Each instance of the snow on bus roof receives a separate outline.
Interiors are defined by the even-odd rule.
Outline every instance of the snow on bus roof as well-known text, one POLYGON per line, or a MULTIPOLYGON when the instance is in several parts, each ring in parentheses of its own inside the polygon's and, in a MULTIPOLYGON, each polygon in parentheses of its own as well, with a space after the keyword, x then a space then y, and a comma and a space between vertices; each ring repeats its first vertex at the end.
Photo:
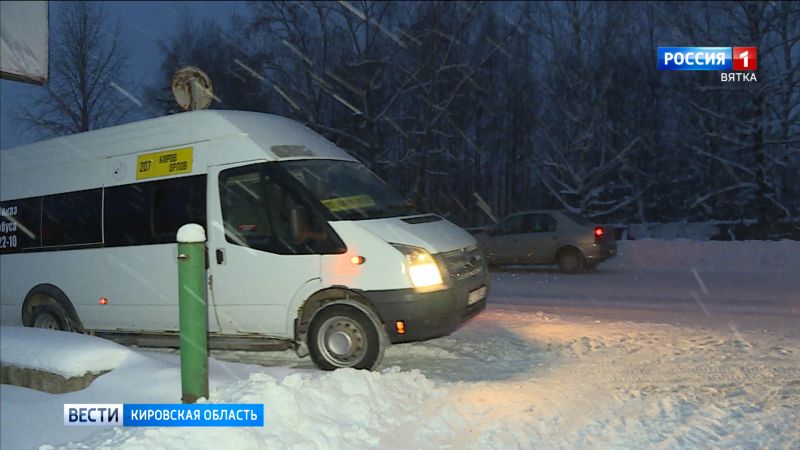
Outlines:
POLYGON ((272 151, 271 146, 298 146, 308 148, 311 154, 303 157, 355 160, 350 155, 307 127, 291 119, 276 115, 252 112, 221 110, 204 110, 169 115, 42 141, 1 151, 0 172, 22 171, 34 167, 41 167, 44 159, 47 166, 111 157, 162 149, 227 137, 238 136, 247 138, 264 151, 266 158, 275 160, 284 159, 287 155, 277 155, 272 151))

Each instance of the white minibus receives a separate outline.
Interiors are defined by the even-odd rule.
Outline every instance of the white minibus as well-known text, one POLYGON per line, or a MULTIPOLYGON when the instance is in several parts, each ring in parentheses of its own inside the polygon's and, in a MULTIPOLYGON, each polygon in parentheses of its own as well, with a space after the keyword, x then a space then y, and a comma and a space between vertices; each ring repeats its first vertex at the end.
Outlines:
POLYGON ((310 355, 319 368, 372 368, 379 364, 387 344, 444 336, 485 307, 489 272, 472 236, 440 216, 416 212, 365 166, 313 131, 290 119, 262 113, 212 110, 189 112, 53 139, 0 152, 0 322, 4 325, 20 325, 99 334, 139 343, 176 337, 179 329, 176 231, 185 223, 197 223, 206 228, 208 327, 210 348, 259 348, 258 343, 277 342, 294 346, 300 356, 310 355))

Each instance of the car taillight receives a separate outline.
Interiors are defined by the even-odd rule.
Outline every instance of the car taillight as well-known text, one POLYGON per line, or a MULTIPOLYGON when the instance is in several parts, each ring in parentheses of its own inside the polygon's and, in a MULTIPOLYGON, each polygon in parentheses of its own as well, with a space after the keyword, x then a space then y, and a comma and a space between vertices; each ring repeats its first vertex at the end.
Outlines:
POLYGON ((603 228, 598 226, 599 227, 596 227, 594 231, 595 239, 595 243, 599 243, 600 239, 604 234, 604 232, 603 228))

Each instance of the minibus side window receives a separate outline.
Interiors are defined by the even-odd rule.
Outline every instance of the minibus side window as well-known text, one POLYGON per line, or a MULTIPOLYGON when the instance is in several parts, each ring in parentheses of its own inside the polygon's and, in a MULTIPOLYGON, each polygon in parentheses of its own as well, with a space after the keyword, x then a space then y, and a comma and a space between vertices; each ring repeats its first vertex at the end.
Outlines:
POLYGON ((153 240, 158 243, 165 242, 175 242, 177 230, 182 226, 188 223, 196 223, 205 227, 205 176, 202 177, 186 177, 169 180, 154 184, 151 196, 151 218, 150 225, 152 232, 153 240))
POLYGON ((150 215, 148 197, 149 190, 148 183, 138 183, 105 188, 105 225, 105 246, 143 245, 150 244, 151 240, 148 224, 150 215))
POLYGON ((205 227, 206 221, 205 194, 206 190, 205 175, 191 176, 117 186, 106 188, 105 197, 105 245, 110 247, 121 246, 162 244, 175 242, 178 228, 187 223, 196 223, 205 227))
POLYGON ((227 241, 237 245, 278 254, 315 254, 338 253, 345 251, 344 246, 326 222, 306 200, 294 189, 277 176, 271 176, 269 169, 260 164, 224 170, 220 174, 220 195, 223 219, 227 241))
POLYGON ((224 224, 227 241, 247 247, 269 250, 273 233, 266 215, 267 211, 264 206, 266 202, 260 177, 260 171, 238 173, 232 172, 237 169, 232 169, 221 173, 220 191, 224 224))
POLYGON ((101 243, 102 239, 101 221, 102 189, 92 189, 88 190, 45 196, 43 200, 42 227, 43 246, 62 246, 101 243))
POLYGON ((40 231, 42 196, 30 198, 0 202, 0 225, 0 253, 10 253, 19 252, 28 248, 41 247, 41 235, 40 231))

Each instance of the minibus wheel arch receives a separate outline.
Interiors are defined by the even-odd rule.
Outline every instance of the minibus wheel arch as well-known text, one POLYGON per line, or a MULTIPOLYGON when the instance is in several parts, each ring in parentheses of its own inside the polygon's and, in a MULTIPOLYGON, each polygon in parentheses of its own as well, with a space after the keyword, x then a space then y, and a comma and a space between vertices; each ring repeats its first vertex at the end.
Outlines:
POLYGON ((369 301, 362 295, 357 292, 344 288, 330 288, 315 293, 300 307, 295 325, 295 342, 298 355, 303 356, 308 355, 307 340, 310 325, 315 317, 325 308, 336 305, 345 305, 353 307, 365 314, 373 324, 378 332, 380 341, 380 355, 376 365, 380 363, 385 349, 390 343, 384 324, 369 301))
POLYGON ((31 289, 26 296, 22 308, 22 321, 24 326, 33 327, 34 313, 35 309, 39 307, 54 307, 54 309, 63 311, 63 318, 65 326, 68 331, 84 332, 84 328, 73 305, 64 292, 54 285, 48 284, 40 284, 31 289))

